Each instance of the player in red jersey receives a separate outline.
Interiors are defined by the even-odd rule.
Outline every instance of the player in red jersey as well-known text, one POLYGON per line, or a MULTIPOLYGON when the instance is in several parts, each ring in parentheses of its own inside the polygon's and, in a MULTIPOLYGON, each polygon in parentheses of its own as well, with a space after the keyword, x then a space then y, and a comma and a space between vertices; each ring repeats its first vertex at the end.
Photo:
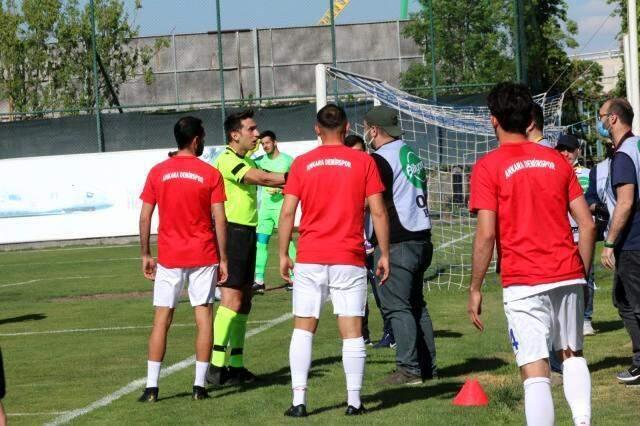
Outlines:
POLYGON ((330 293, 343 344, 343 360, 348 398, 346 415, 357 415, 365 413, 360 397, 366 354, 362 328, 367 292, 367 274, 365 266, 364 233, 364 205, 367 200, 382 253, 377 266, 377 273, 383 282, 389 274, 389 259, 388 220, 382 196, 384 189, 374 160, 368 155, 345 146, 343 142, 348 128, 346 113, 339 106, 327 105, 318 112, 315 129, 322 142, 321 146, 295 159, 288 176, 279 225, 280 271, 282 278, 288 281, 293 264, 288 255, 288 246, 291 239, 296 209, 300 203, 302 210, 293 285, 293 309, 295 320, 290 347, 290 360, 293 394, 293 403, 284 415, 295 417, 306 417, 306 389, 311 360, 312 343, 322 307, 330 293))
POLYGON ((477 214, 478 219, 473 251, 472 274, 468 310, 472 323, 481 331, 484 327, 480 318, 482 301, 481 288, 496 242, 501 269, 504 307, 508 322, 508 333, 524 383, 526 420, 529 425, 554 425, 554 411, 550 384, 549 351, 553 349, 563 361, 563 387, 576 425, 589 425, 591 414, 591 382, 586 360, 582 357, 585 265, 591 265, 595 235, 595 227, 581 187, 572 168, 558 152, 526 140, 526 130, 531 121, 532 98, 527 88, 518 84, 502 83, 493 88, 488 97, 488 104, 499 147, 482 157, 472 169, 470 210, 477 214), (576 246, 569 226, 568 211, 578 224, 580 238, 576 246))
POLYGON ((143 204, 140 217, 140 234, 142 254, 142 269, 145 277, 154 281, 153 303, 155 307, 154 322, 149 341, 147 385, 139 402, 156 402, 158 397, 158 379, 166 348, 166 338, 183 286, 188 282, 189 298, 195 312, 195 321, 197 326, 195 379, 192 396, 196 400, 208 397, 205 387, 205 380, 212 344, 212 306, 216 283, 223 283, 227 278, 225 195, 222 176, 215 168, 198 158, 203 153, 205 132, 200 119, 192 117, 183 117, 175 125, 174 132, 179 152, 150 169, 141 197, 143 204), (149 241, 152 215, 157 204, 159 209, 160 221, 158 231, 158 260, 157 265, 151 254, 149 241))

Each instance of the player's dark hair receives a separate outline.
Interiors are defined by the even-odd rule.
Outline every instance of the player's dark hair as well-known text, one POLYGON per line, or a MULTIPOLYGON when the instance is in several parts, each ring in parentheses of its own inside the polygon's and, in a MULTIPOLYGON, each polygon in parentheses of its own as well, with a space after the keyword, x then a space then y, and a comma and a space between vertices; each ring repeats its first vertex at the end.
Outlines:
POLYGON ((272 139, 274 141, 276 141, 276 136, 274 132, 270 130, 266 130, 261 133, 260 132, 259 139, 263 139, 264 137, 268 137, 272 139))
POLYGON ((538 103, 534 102, 532 106, 532 111, 531 118, 534 125, 537 130, 543 131, 544 129, 544 116, 543 109, 538 103))
POLYGON ((224 125, 225 135, 228 143, 232 141, 231 133, 235 131, 240 131, 242 128, 242 121, 248 118, 253 118, 254 114, 254 111, 250 109, 246 109, 230 114, 225 118, 224 125))
POLYGON ((608 109, 608 113, 615 114, 619 118, 622 123, 626 125, 631 126, 633 121, 634 116, 634 112, 632 106, 626 99, 622 98, 614 98, 609 101, 608 109))
POLYGON ((498 121, 501 127, 507 132, 514 133, 525 134, 527 128, 532 120, 532 114, 533 102, 532 97, 527 87, 521 84, 504 82, 496 85, 490 92, 487 98, 487 102, 490 112, 498 121))
POLYGON ((178 149, 183 149, 189 145, 193 140, 193 138, 198 136, 202 137, 204 134, 204 129, 201 119, 191 116, 186 116, 181 118, 180 118, 174 127, 174 134, 178 149))
POLYGON ((334 104, 328 104, 320 109, 317 114, 316 119, 319 126, 326 129, 335 130, 341 130, 346 126, 347 122, 347 118, 346 113, 344 109, 334 104))
POLYGON ((365 144, 363 138, 358 135, 352 134, 351 134, 347 136, 346 137, 344 141, 344 145, 351 148, 358 144, 361 144, 365 148, 365 144))

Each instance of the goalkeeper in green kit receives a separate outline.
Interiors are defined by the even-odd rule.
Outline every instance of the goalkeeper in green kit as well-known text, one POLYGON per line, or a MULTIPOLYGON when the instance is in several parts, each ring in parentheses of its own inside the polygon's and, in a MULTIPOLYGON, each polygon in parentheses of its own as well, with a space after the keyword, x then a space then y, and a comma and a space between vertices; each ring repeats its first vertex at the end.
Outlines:
MULTIPOLYGON (((278 224, 282 203, 284 198, 281 188, 260 187, 260 204, 258 213, 256 261, 254 293, 263 294, 265 290, 265 271, 268 258, 268 245, 271 235, 278 224)), ((293 161, 292 157, 278 150, 275 133, 268 130, 261 133, 259 137, 265 154, 255 159, 256 165, 262 170, 279 173, 287 173, 293 161)), ((289 256, 295 260, 296 249, 292 241, 289 246, 289 256)), ((292 289, 288 285, 287 290, 292 289)))

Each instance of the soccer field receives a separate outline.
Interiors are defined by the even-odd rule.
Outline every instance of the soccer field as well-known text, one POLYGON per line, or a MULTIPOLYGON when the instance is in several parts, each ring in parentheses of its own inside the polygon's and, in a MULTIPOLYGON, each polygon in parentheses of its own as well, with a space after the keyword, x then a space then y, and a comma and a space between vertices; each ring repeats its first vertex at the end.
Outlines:
MULTIPOLYGON (((151 294, 152 284, 141 277, 138 246, 117 247, 84 247, 0 253, 0 301, 0 337, 7 379, 7 397, 3 400, 10 424, 74 423, 79 424, 278 424, 295 421, 281 415, 290 404, 288 351, 291 329, 290 294, 279 288, 255 297, 245 352, 246 366, 264 379, 258 384, 241 388, 227 388, 211 392, 212 399, 193 402, 190 397, 194 371, 192 362, 194 329, 192 311, 186 298, 178 307, 169 339, 158 403, 144 405, 135 401, 145 385, 147 340, 152 318, 151 294)), ((392 422, 457 425, 466 424, 524 424, 523 393, 507 336, 499 289, 494 284, 485 289, 484 318, 487 330, 481 335, 469 324, 466 314, 466 292, 458 290, 443 291, 436 288, 425 293, 435 328, 440 379, 415 387, 388 387, 377 383, 395 367, 393 349, 368 350, 363 400, 370 413, 360 418, 344 418, 345 395, 340 342, 329 305, 325 310, 314 346, 308 396, 309 423, 320 424, 388 424, 392 422), (488 407, 461 408, 450 403, 466 378, 477 377, 491 400, 488 407)), ((614 373, 629 365, 630 342, 610 301, 610 274, 599 270, 594 325, 600 333, 586 339, 585 351, 593 376, 593 424, 640 425, 640 388, 626 387, 615 382, 614 373)), ((554 386, 557 424, 570 424, 572 420, 560 386, 554 386)), ((266 285, 278 286, 274 238, 272 244, 266 285)), ((374 339, 380 336, 381 321, 371 297, 370 325, 374 339)))

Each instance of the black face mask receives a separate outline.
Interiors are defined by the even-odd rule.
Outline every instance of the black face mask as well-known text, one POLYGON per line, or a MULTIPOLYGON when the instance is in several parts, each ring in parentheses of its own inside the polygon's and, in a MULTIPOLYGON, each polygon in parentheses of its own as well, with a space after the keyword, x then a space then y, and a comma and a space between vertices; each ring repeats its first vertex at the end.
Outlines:
POLYGON ((196 151, 195 153, 197 157, 201 156, 203 154, 204 148, 204 140, 200 139, 196 147, 196 151))
POLYGON ((614 152, 615 154, 615 149, 612 144, 606 144, 605 147, 605 158, 613 158, 614 152))

